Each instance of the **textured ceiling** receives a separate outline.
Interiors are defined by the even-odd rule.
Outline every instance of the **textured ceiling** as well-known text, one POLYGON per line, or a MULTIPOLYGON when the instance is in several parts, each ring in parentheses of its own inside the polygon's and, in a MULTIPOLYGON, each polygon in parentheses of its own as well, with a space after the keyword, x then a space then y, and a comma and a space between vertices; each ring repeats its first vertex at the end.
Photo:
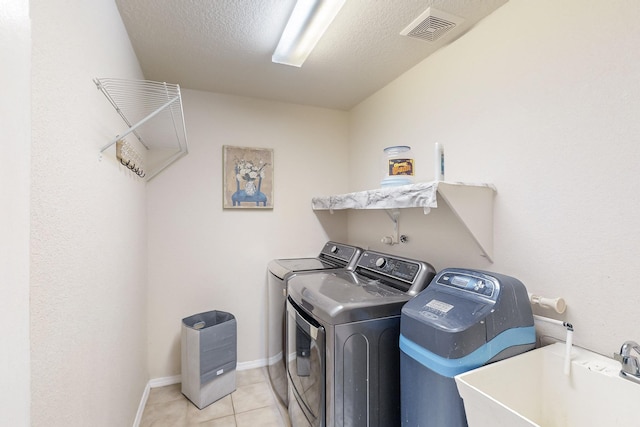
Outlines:
POLYGON ((116 0, 117 4, 146 79, 176 83, 185 88, 261 98, 345 110, 350 109, 440 48, 459 37, 476 23, 508 0, 348 0, 315 49, 301 68, 271 63, 271 56, 296 0, 116 0), (401 31, 430 6, 463 18, 463 22, 434 43, 398 35, 401 31))

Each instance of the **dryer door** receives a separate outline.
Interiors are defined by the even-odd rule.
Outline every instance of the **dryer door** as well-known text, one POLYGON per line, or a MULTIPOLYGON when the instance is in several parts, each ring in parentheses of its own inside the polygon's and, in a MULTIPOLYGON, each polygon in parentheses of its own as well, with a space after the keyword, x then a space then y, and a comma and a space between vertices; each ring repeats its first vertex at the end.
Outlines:
POLYGON ((289 416, 294 427, 306 426, 319 427, 325 427, 325 328, 289 299, 287 303, 287 346, 290 352, 288 356, 287 370, 289 379, 289 416))
POLYGON ((288 405, 287 396, 286 353, 286 332, 285 328, 286 320, 286 285, 285 281, 269 271, 268 276, 268 327, 267 331, 268 339, 268 372, 270 381, 273 389, 277 397, 285 407, 288 405))

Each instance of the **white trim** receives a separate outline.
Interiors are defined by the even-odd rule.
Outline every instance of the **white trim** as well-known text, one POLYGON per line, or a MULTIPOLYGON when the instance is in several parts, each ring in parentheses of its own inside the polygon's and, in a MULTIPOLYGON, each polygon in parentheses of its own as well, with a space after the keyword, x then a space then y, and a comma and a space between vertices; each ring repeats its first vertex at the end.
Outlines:
POLYGON ((239 371, 247 370, 267 366, 267 359, 260 359, 253 361, 243 362, 237 363, 237 368, 235 368, 239 371))
POLYGON ((282 351, 273 356, 268 359, 268 365, 272 365, 282 360, 283 356, 283 352, 282 351))
POLYGON ((150 388, 150 383, 148 382, 144 389, 142 397, 134 420, 133 427, 139 427, 143 414, 145 406, 149 396, 150 388))
POLYGON ((181 375, 175 375, 168 377, 163 377, 149 380, 145 387, 138 409, 135 420, 134 419, 133 427, 139 427, 142 419, 143 414, 151 389, 176 384, 181 382, 181 375))
MULTIPOLYGON (((133 425, 133 427, 139 427, 142 417, 151 389, 180 383, 182 377, 180 374, 175 376, 162 377, 149 380, 144 390, 133 425)), ((259 360, 237 363, 236 371, 242 371, 267 366, 267 359, 257 359, 259 360)))
POLYGON ((167 377, 162 377, 154 379, 151 379, 148 384, 150 388, 155 388, 162 387, 179 383, 181 382, 181 374, 167 377))

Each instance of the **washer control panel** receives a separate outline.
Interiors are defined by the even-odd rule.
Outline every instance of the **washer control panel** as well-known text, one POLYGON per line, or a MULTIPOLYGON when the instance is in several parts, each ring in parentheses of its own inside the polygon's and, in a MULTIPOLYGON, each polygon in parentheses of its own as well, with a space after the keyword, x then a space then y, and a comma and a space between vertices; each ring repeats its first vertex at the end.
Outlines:
POLYGON ((414 283, 421 271, 421 263, 416 261, 393 257, 386 254, 374 253, 366 250, 358 261, 358 267, 386 276, 404 281, 410 283, 414 283))

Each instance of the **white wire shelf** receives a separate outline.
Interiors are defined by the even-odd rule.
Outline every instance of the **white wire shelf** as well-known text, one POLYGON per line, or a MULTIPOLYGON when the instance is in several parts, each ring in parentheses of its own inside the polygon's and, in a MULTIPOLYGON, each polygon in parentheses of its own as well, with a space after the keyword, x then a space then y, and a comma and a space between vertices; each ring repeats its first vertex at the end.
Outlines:
POLYGON ((145 80, 132 80, 112 78, 95 78, 94 82, 99 90, 103 93, 127 125, 127 129, 118 135, 111 141, 102 147, 100 151, 104 151, 131 134, 135 136, 143 148, 144 177, 148 181, 170 165, 188 153, 186 130, 182 105, 181 93, 179 85, 145 80))

